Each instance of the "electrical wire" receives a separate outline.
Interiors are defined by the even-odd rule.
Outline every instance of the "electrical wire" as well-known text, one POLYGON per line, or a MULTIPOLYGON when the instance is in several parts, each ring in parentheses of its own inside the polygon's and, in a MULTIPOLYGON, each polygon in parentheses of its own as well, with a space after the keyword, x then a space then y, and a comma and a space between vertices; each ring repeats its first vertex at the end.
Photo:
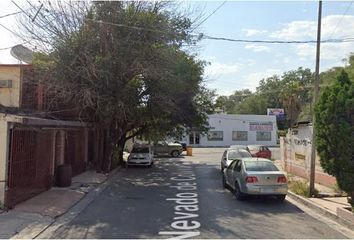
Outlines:
POLYGON ((0 47, 0 51, 5 50, 11 49, 12 48, 17 45, 22 45, 30 42, 31 41, 26 41, 18 44, 16 44, 12 46, 1 48, 0 47))
POLYGON ((353 3, 353 0, 349 3, 349 4, 348 6, 342 15, 341 19, 339 20, 331 34, 329 38, 331 38, 337 29, 337 28, 340 24, 342 21, 344 17, 348 12, 353 3))
POLYGON ((16 12, 7 14, 0 16, 0 19, 3 18, 11 16, 16 15, 20 13, 22 13, 22 11, 18 11, 20 12, 16 12))
POLYGON ((227 1, 222 2, 211 14, 210 14, 196 26, 191 30, 193 31, 201 25, 206 21, 220 9, 227 1))

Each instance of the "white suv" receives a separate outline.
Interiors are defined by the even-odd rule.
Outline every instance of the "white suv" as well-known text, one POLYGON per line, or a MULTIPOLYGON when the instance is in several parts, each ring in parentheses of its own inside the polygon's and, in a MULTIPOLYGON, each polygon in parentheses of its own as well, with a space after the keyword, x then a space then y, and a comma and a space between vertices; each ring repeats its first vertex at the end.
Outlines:
POLYGON ((127 164, 128 166, 133 165, 137 165, 152 166, 154 158, 153 159, 154 153, 153 155, 152 147, 149 145, 144 144, 144 145, 138 144, 140 145, 134 145, 127 160, 127 164))

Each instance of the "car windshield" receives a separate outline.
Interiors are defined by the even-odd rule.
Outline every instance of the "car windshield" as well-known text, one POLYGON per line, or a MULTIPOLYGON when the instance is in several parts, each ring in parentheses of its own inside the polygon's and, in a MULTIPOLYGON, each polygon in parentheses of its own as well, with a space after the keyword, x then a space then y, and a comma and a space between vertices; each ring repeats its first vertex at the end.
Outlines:
POLYGON ((258 150, 260 146, 256 145, 251 145, 247 147, 249 148, 248 149, 253 151, 258 150))
POLYGON ((230 148, 235 149, 246 149, 246 146, 244 145, 231 145, 230 148))
POLYGON ((137 148, 133 148, 131 152, 132 153, 149 153, 150 152, 148 147, 135 147, 137 148))
POLYGON ((267 161, 251 161, 247 162, 246 160, 245 165, 246 171, 279 171, 277 167, 272 163, 267 161))
POLYGON ((245 158, 252 157, 250 153, 246 151, 230 151, 228 154, 228 159, 230 160, 234 160, 240 158, 245 158))

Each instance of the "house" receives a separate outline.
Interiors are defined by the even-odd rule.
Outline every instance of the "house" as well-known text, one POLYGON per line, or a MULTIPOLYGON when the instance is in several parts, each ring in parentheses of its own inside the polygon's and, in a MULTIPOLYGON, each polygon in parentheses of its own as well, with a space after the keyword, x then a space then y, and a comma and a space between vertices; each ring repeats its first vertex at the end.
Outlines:
POLYGON ((276 145, 277 141, 277 129, 276 116, 260 115, 223 114, 213 114, 208 116, 209 130, 207 134, 203 134, 199 131, 195 130, 188 133, 182 140, 187 143, 187 145, 195 147, 228 147, 231 145, 243 145, 258 144, 270 146, 276 145))
POLYGON ((0 69, 0 207, 11 208, 16 204, 52 187, 56 184, 56 171, 58 166, 64 164, 70 164, 74 176, 86 171, 89 165, 94 166, 99 165, 104 153, 104 139, 102 133, 93 128, 92 124, 78 120, 77 112, 71 110, 76 106, 69 108, 60 104, 48 105, 51 95, 45 91, 45 85, 37 82, 31 65, 8 65, 1 64, 0 69))

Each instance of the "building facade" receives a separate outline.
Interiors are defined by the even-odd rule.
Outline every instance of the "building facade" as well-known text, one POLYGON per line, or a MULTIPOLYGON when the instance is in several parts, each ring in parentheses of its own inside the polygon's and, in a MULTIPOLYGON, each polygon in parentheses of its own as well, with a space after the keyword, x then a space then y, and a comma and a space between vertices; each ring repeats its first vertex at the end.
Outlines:
POLYGON ((260 145, 273 146, 277 144, 277 129, 276 116, 258 115, 247 115, 225 114, 214 114, 208 116, 209 128, 208 134, 204 134, 197 131, 193 131, 183 137, 183 141, 187 143, 187 145, 195 147, 228 147, 231 145, 250 145, 255 144, 260 145))
POLYGON ((56 185, 57 170, 60 165, 70 165, 72 170, 72 177, 82 173, 88 168, 101 169, 105 148, 105 130, 94 128, 91 123, 80 121, 75 104, 66 105, 52 95, 46 86, 37 79, 31 65, 9 64, 0 64, 0 208, 11 208, 18 203, 34 196, 56 185))

